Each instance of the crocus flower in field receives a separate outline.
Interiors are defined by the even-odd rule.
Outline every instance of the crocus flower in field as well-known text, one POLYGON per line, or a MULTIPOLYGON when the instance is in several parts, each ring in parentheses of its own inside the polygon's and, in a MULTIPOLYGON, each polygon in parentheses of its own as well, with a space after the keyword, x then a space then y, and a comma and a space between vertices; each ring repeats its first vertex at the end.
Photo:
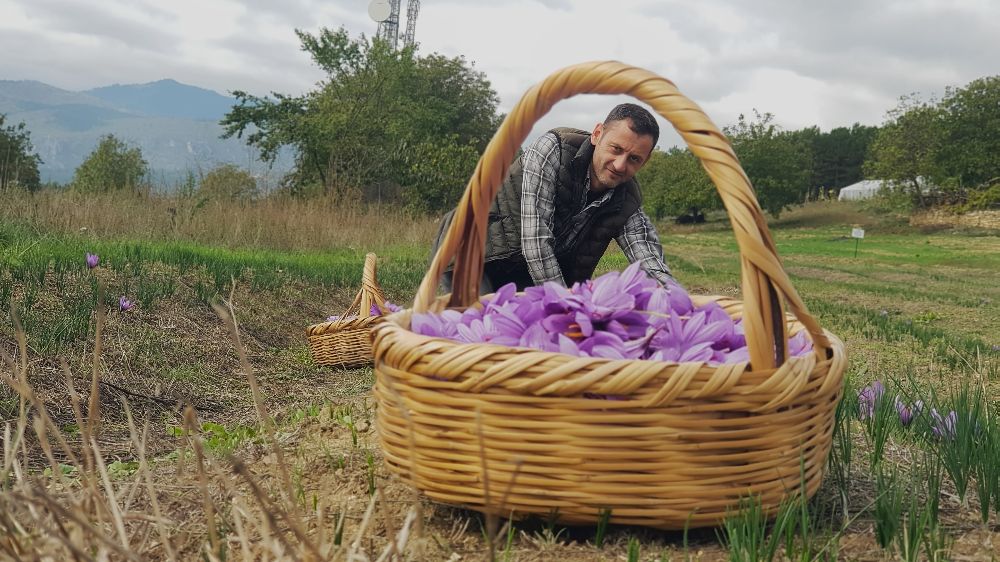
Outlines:
POLYGON ((873 417, 876 409, 877 402, 881 399, 885 392, 885 387, 880 381, 876 381, 860 390, 858 394, 859 408, 859 418, 866 419, 873 417))
POLYGON ((895 406, 899 416, 900 421, 903 426, 909 426, 912 422, 920 413, 923 407, 923 402, 919 399, 911 405, 913 406, 907 405, 898 395, 895 400, 895 406))
POLYGON ((135 305, 135 303, 124 296, 121 296, 119 300, 119 307, 121 312, 125 312, 132 309, 135 305))
POLYGON ((90 269, 96 268, 99 263, 99 256, 95 254, 92 254, 88 252, 85 257, 87 266, 90 269))
POLYGON ((956 429, 957 423, 957 414, 954 410, 950 411, 948 415, 943 418, 937 410, 932 408, 931 413, 931 425, 932 431, 936 437, 954 440, 957 433, 956 429))

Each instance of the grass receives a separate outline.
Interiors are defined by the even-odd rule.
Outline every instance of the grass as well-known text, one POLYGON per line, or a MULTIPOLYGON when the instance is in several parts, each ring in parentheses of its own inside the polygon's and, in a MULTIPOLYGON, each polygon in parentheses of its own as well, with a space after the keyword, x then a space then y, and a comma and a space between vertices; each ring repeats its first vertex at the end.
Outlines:
MULTIPOLYGON (((773 225, 779 251, 796 287, 822 325, 846 341, 852 360, 844 401, 839 405, 828 479, 812 501, 790 503, 777 514, 754 513, 752 502, 726 523, 722 541, 711 531, 667 533, 613 525, 613 512, 588 529, 562 528, 555 517, 546 522, 512 521, 482 537, 470 512, 422 500, 384 471, 370 401, 371 369, 329 370, 312 366, 302 333, 305 326, 342 311, 357 290, 365 251, 379 254, 379 279, 391 301, 408 304, 425 270, 434 219, 289 201, 228 208, 185 209, 182 199, 113 200, 45 193, 0 201, 0 295, 22 312, 23 331, 9 321, 0 326, 0 348, 5 355, 0 411, 7 423, 0 489, 0 550, 13 559, 35 551, 70 559, 75 551, 124 559, 306 557, 316 550, 329 560, 364 554, 372 559, 401 545, 410 560, 493 557, 504 560, 719 559, 876 559, 883 556, 981 559, 998 523, 998 382, 1000 240, 996 237, 912 230, 894 218, 874 216, 848 205, 818 204, 788 213, 773 225), (877 420, 858 420, 857 390, 878 379, 889 389, 877 420), (960 410, 955 440, 934 438, 927 413, 960 410), (924 415, 907 428, 897 423, 894 394, 925 401, 924 415), (232 304, 240 343, 210 306, 221 298, 232 304), (87 420, 91 384, 97 380, 100 429, 87 420), (847 234, 855 223, 867 229, 856 260, 847 234), (100 267, 88 271, 82 257, 87 251, 101 255, 100 267), (118 311, 119 295, 138 301, 135 310, 118 311)), ((674 273, 694 293, 738 295, 739 262, 728 224, 717 222, 695 227, 663 226, 661 238, 674 273)), ((625 266, 621 252, 610 251, 598 271, 625 266)))

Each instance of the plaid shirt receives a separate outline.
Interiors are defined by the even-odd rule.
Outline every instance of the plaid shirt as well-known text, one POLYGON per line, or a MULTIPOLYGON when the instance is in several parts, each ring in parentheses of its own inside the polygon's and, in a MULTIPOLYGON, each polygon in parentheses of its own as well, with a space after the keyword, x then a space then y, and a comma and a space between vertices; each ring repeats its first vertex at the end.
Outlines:
MULTIPOLYGON (((566 285, 556 255, 574 246, 583 229, 597 210, 611 198, 613 189, 586 205, 586 199, 590 184, 590 172, 589 167, 585 181, 583 209, 570 219, 570 224, 560 229, 558 241, 554 235, 555 196, 560 158, 559 140, 554 133, 546 133, 526 150, 522 157, 523 177, 521 200, 521 236, 522 250, 533 282, 538 285, 550 280, 566 285)), ((628 218, 622 231, 614 238, 630 263, 639 261, 642 269, 663 286, 669 281, 675 283, 664 260, 662 248, 654 227, 646 214, 640 208, 628 218)))

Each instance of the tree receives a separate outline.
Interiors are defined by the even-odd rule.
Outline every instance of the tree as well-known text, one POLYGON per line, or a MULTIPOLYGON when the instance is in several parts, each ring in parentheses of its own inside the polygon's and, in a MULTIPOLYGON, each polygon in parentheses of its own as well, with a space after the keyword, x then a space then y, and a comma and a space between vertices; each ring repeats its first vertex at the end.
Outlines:
POLYGON ((945 140, 943 122, 944 112, 933 102, 923 102, 912 96, 903 96, 895 109, 888 111, 886 123, 880 128, 871 145, 869 158, 864 166, 867 177, 889 181, 894 188, 911 195, 918 204, 923 204, 925 185, 929 182, 941 183, 943 176, 939 163, 939 154, 945 140))
POLYGON ((1000 178, 1000 75, 974 80, 963 88, 948 91, 941 102, 943 138, 939 146, 938 161, 942 176, 952 179, 957 185, 974 190, 984 189, 990 181, 1000 178))
POLYGON ((345 30, 322 30, 317 36, 297 30, 302 47, 328 76, 317 89, 298 98, 275 93, 273 98, 261 98, 237 91, 233 93, 239 103, 222 119, 226 137, 245 137, 248 144, 259 149, 264 159, 273 160, 281 147, 290 146, 296 150, 296 166, 288 181, 293 192, 318 192, 356 198, 367 186, 392 184, 404 187, 405 199, 412 206, 436 210, 453 205, 472 171, 477 159, 500 122, 496 109, 500 99, 482 73, 473 70, 464 59, 432 55, 421 58, 412 47, 396 51, 380 40, 351 39, 345 30))
POLYGON ((35 152, 30 139, 30 133, 23 122, 16 125, 4 126, 6 119, 5 114, 0 114, 0 193, 18 187, 32 191, 37 190, 40 186, 39 166, 42 162, 40 156, 35 152))
POLYGON ((725 128, 724 132, 729 138, 744 170, 751 181, 761 208, 777 218, 783 210, 794 204, 803 202, 809 190, 812 173, 812 155, 810 147, 799 137, 792 133, 782 131, 773 121, 775 117, 769 113, 761 114, 754 110, 755 119, 750 122, 741 114, 737 123, 725 128))
POLYGON ((102 137, 97 147, 76 170, 71 185, 73 190, 89 193, 96 193, 139 189, 148 173, 148 163, 142 158, 141 150, 137 147, 132 148, 111 134, 102 137))
POLYGON ((209 171, 202 179, 198 188, 197 194, 202 197, 212 199, 236 201, 253 199, 257 194, 257 183, 252 174, 232 164, 224 164, 209 171))
POLYGON ((813 170, 810 182, 809 199, 816 199, 820 189, 838 189, 857 182, 864 178, 863 167, 867 153, 878 129, 879 128, 856 123, 849 128, 845 127, 835 128, 826 133, 821 132, 818 127, 811 127, 790 133, 810 148, 812 154, 813 170))
POLYGON ((654 151, 649 161, 636 176, 643 190, 643 204, 646 211, 657 220, 670 216, 679 216, 693 211, 695 215, 702 211, 722 208, 722 203, 716 189, 698 159, 689 150, 675 147, 665 152, 654 151))

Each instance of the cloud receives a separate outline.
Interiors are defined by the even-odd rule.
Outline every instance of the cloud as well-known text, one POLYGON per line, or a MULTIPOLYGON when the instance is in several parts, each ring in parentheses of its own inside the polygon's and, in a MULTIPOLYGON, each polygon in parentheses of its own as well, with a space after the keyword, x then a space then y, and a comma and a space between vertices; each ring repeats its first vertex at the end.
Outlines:
MULTIPOLYGON (((878 3, 856 0, 829 2, 701 0, 617 0, 611 5, 602 0, 423 0, 415 31, 421 52, 464 57, 487 75, 501 99, 501 110, 508 111, 527 89, 558 68, 583 61, 614 59, 646 68, 673 80, 683 93, 701 105, 721 127, 755 108, 775 113, 776 121, 789 129, 814 124, 826 129, 856 123, 877 124, 903 93, 942 94, 946 86, 961 86, 976 78, 996 73, 995 44, 1000 32, 1000 3, 987 0, 894 0, 878 3)), ((223 92, 240 89, 263 96, 272 91, 295 95, 310 91, 323 76, 300 48, 294 29, 315 33, 322 27, 348 29, 352 36, 373 36, 377 27, 367 16, 367 0, 175 0, 166 3, 155 0, 5 0, 0 6, 0 52, 19 54, 0 59, 0 78, 41 80, 60 87, 87 88, 113 83, 145 82, 167 77, 223 92)), ((532 137, 553 126, 593 127, 621 97, 579 96, 558 104, 533 128, 532 137)), ((661 145, 678 141, 677 137, 665 134, 661 145)))
POLYGON ((51 41, 75 42, 80 44, 100 46, 107 49, 123 49, 156 53, 170 53, 178 42, 176 36, 163 31, 148 14, 130 4, 121 4, 112 9, 97 4, 58 0, 35 0, 22 4, 24 13, 34 24, 34 29, 51 41))

